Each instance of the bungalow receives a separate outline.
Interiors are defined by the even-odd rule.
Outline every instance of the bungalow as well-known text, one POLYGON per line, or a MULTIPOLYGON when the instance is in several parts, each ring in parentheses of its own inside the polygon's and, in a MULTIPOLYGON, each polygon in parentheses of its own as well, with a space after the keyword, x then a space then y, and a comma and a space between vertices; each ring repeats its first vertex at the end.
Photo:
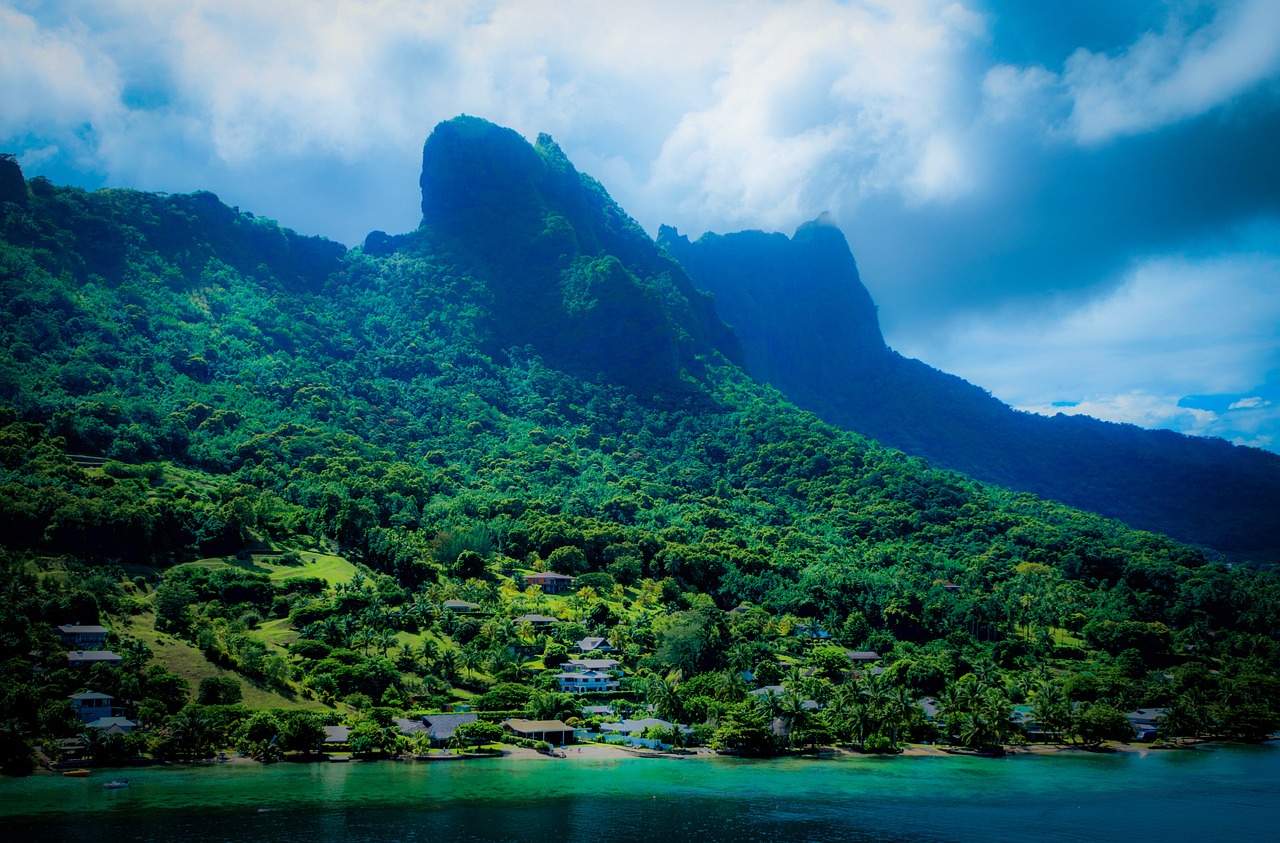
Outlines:
POLYGON ((613 707, 609 705, 597 705, 593 706, 583 706, 582 713, 584 717, 600 717, 611 716, 615 713, 613 707))
POLYGON ((503 722, 503 727, 512 734, 522 738, 545 741, 554 745, 564 745, 573 741, 573 729, 559 720, 526 720, 513 718, 503 722))
POLYGON ((111 717, 105 717, 86 724, 86 728, 98 729, 108 734, 129 734, 139 724, 126 718, 113 716, 111 717))
POLYGON ((435 714, 423 716, 422 721, 430 735, 432 746, 443 746, 452 738, 458 726, 468 723, 476 722, 479 717, 476 713, 467 712, 463 713, 435 714))
POLYGON ((515 618, 513 622, 518 625, 524 623, 529 623, 535 627, 543 627, 548 626, 559 621, 559 619, 554 617, 535 614, 527 614, 515 618))
POLYGON ((545 594, 559 594, 572 589, 576 583, 576 577, 550 572, 529 574, 524 576, 525 585, 535 585, 540 587, 545 594))
POLYGON ((112 704, 114 697, 106 694, 90 691, 74 694, 69 696, 73 708, 83 723, 87 724, 105 717, 110 717, 115 713, 112 704))
POLYGON ((78 650, 67 653, 68 667, 74 668, 94 664, 106 664, 110 666, 119 666, 122 660, 120 656, 110 651, 104 650, 78 650))
POLYGON ((331 726, 323 726, 325 737, 321 743, 326 747, 331 748, 348 743, 350 728, 343 725, 333 725, 331 726))
POLYGON ((1168 709, 1161 707, 1156 708, 1136 709, 1125 714, 1134 732, 1135 738, 1140 741, 1150 741, 1155 739, 1158 735, 1160 721, 1166 716, 1168 709))
POLYGON ((410 738, 417 733, 428 731, 422 720, 417 720, 405 718, 393 718, 393 722, 400 734, 410 738))
POLYGON ((603 652, 613 652, 614 649, 606 638, 600 637, 586 637, 576 643, 577 648, 583 653, 587 653, 595 651, 603 652))
POLYGON ((65 644, 79 650, 95 650, 104 647, 109 631, 106 627, 98 625, 82 625, 77 623, 72 625, 62 625, 57 627, 57 631, 65 644))
POLYGON ((589 671, 613 671, 620 676, 624 673, 619 667, 618 660, 610 658, 604 659, 570 659, 563 663, 566 669, 575 670, 580 672, 589 671))
POLYGON ((474 612, 480 608, 479 604, 463 600, 445 600, 442 605, 444 609, 447 609, 457 614, 468 614, 474 612))
POLYGON ((845 655, 855 664, 864 664, 879 661, 881 657, 876 651, 864 651, 846 650, 845 655))
POLYGON ((619 680, 608 672, 592 670, 583 671, 568 671, 555 674, 558 685, 558 690, 563 693, 572 693, 579 694, 584 693, 617 691, 619 687, 619 680))

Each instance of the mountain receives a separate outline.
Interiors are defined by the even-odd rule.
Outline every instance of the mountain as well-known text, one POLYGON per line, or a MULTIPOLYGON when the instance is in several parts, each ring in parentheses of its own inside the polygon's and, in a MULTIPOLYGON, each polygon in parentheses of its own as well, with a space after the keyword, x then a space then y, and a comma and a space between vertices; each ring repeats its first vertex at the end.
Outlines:
POLYGON ((861 282, 853 256, 840 230, 820 220, 800 226, 794 237, 750 231, 724 235, 706 234, 693 243, 668 226, 660 230, 658 243, 680 261, 700 288, 715 294, 716 308, 742 339, 747 367, 754 375, 780 389, 789 399, 827 420, 943 466, 995 484, 1032 493, 1241 558, 1274 561, 1280 557, 1280 455, 1209 439, 1062 414, 1051 418, 1014 410, 977 386, 894 352, 885 345, 870 295, 861 282))
MULTIPOLYGON (((756 754, 833 741, 893 753, 907 737, 986 747, 1012 738, 1012 702, 1043 698, 1059 728, 1090 741, 1129 735, 1124 709, 1178 704, 1184 733, 1258 739, 1278 726, 1280 577, 1262 568, 1223 565, 1196 548, 1057 503, 972 480, 828 424, 747 375, 751 357, 687 274, 545 136, 536 142, 465 116, 439 125, 424 144, 422 225, 406 234, 373 233, 355 250, 296 233, 204 194, 170 195, 57 186, 0 157, 0 605, 0 772, 31 770, 34 744, 52 748, 86 728, 67 697, 91 688, 143 726, 127 737, 85 741, 96 763, 135 757, 197 759, 230 747, 263 761, 315 749, 323 722, 346 721, 353 751, 376 758, 406 747, 386 724, 465 703, 488 719, 580 717, 583 698, 559 692, 557 670, 585 637, 607 638, 626 672, 609 703, 698 725, 691 739, 756 754), (794 711, 819 700, 825 709, 781 742, 741 678, 748 668, 759 685, 783 684, 794 711), (120 664, 73 667, 57 626, 102 624, 120 664), (948 726, 929 723, 911 700, 948 693, 948 726), (573 593, 543 593, 532 575, 549 571, 576 579, 573 593), (876 651, 884 673, 860 671, 845 648, 876 651)), ((806 310, 817 333, 828 318, 857 320, 840 353, 887 355, 839 232, 820 224, 796 237, 808 260, 827 267, 844 314, 806 310)), ((763 302, 782 313, 791 305, 783 295, 763 302)))

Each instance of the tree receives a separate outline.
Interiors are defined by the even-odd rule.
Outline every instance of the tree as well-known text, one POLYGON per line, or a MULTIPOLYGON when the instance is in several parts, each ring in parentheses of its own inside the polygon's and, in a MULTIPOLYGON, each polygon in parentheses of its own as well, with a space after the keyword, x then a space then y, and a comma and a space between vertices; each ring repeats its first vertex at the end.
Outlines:
POLYGON ((463 745, 494 743, 498 742, 502 739, 504 731, 500 725, 478 720, 472 722, 460 724, 454 731, 454 736, 460 740, 463 745))
POLYGON ((1088 747, 1096 748, 1108 740, 1127 742, 1134 737, 1133 728, 1124 714, 1112 706, 1101 703, 1081 704, 1076 711, 1072 722, 1071 731, 1076 738, 1088 747))
POLYGON ((745 702, 729 706, 721 716, 711 740, 711 746, 720 751, 748 755, 771 755, 777 753, 777 741, 769 729, 764 717, 757 707, 745 702))
POLYGON ((234 678, 230 676, 216 676, 203 678, 198 687, 197 702, 202 705, 233 705, 240 702, 242 698, 242 689, 240 683, 234 678))

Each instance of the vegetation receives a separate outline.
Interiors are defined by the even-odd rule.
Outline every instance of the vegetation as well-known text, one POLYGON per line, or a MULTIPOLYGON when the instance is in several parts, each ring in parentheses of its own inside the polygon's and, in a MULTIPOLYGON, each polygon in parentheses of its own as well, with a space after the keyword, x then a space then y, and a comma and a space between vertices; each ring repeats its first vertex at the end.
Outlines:
POLYGON ((489 723, 514 715, 582 724, 581 698, 558 692, 555 671, 588 635, 606 638, 628 674, 609 699, 618 715, 645 711, 694 728, 668 737, 758 755, 837 742, 884 752, 916 739, 986 748, 1015 738, 1014 706, 1032 707, 1046 730, 1090 744, 1115 736, 1113 710, 1168 705, 1174 733, 1260 739, 1278 724, 1280 582, 1268 571, 1229 567, 1164 537, 931 467, 797 410, 737 368, 732 338, 682 272, 546 139, 533 148, 479 121, 461 120, 428 144, 423 228, 348 252, 222 205, 212 195, 163 196, 111 190, 89 193, 32 179, 24 203, 4 203, 0 233, 0 532, 6 577, 0 585, 0 751, 6 771, 30 770, 33 750, 84 731, 90 754, 105 761, 141 752, 184 759, 232 748, 263 760, 316 750, 319 726, 347 722, 352 752, 376 756, 405 750, 392 717, 468 705, 489 723), (108 694, 145 728, 110 740, 76 723, 67 696, 84 689, 108 694), (121 665, 70 668, 55 625, 104 623, 121 665), (549 569, 580 578, 569 594, 545 594, 524 577, 549 569), (877 651, 876 670, 848 658, 845 649, 877 651), (941 718, 929 722, 916 701, 937 696, 941 718), (468 192, 447 180, 470 178, 485 189, 468 192))

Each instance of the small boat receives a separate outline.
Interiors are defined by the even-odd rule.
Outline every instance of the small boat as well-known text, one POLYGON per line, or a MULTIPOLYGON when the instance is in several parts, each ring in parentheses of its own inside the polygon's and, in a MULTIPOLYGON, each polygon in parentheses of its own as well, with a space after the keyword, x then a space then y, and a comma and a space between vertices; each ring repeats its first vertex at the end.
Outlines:
POLYGON ((126 779, 122 780, 116 780, 110 781, 104 784, 104 788, 109 789, 115 789, 128 788, 130 785, 129 780, 126 779))
POLYGON ((62 776, 69 777, 84 778, 90 776, 90 769, 81 768, 79 769, 68 770, 62 772, 62 776))

